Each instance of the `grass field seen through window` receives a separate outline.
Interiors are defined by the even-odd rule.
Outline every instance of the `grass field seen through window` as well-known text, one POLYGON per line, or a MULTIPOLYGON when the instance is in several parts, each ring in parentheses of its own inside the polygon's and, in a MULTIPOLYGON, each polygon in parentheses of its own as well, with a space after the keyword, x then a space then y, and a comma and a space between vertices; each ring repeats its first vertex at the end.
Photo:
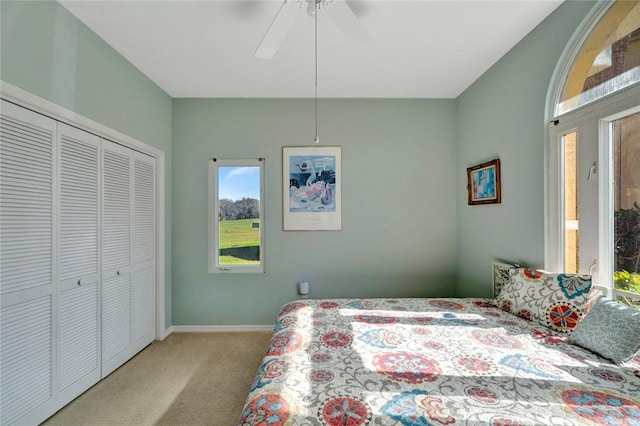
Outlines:
POLYGON ((220 252, 219 261, 221 265, 238 264, 259 264, 260 231, 258 227, 253 228, 253 223, 260 223, 260 219, 243 219, 239 220, 223 220, 219 222, 220 239, 219 244, 220 252))

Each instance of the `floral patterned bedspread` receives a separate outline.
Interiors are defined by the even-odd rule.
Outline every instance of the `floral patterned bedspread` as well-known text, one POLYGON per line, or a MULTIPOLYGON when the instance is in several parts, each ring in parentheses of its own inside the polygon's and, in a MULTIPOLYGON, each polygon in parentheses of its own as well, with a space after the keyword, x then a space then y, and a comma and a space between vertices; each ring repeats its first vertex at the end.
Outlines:
POLYGON ((640 425, 640 361, 638 357, 620 367, 584 349, 565 343, 565 336, 501 310, 488 299, 336 299, 295 301, 285 305, 280 312, 272 339, 256 376, 241 416, 240 425, 412 425, 573 425, 596 424, 619 425, 640 425))

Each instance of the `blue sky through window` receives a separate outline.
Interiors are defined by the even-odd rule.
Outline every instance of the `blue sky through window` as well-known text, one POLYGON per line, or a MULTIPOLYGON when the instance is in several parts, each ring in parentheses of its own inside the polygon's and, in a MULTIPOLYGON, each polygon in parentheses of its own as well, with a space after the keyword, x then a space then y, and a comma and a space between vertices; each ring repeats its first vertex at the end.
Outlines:
POLYGON ((247 198, 260 199, 260 168, 255 166, 246 167, 228 166, 218 167, 218 179, 219 185, 218 189, 219 199, 239 200, 243 198, 247 198))

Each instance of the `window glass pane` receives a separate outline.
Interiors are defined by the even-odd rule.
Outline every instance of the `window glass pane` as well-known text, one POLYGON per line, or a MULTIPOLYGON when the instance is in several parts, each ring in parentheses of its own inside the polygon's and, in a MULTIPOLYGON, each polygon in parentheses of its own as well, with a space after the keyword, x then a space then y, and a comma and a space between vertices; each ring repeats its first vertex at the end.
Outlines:
POLYGON ((576 174, 577 172, 577 132, 573 132, 563 136, 562 140, 564 153, 564 168, 563 172, 564 178, 564 226, 565 232, 564 253, 565 261, 564 270, 568 273, 577 273, 579 269, 579 234, 578 225, 579 221, 578 210, 578 191, 576 174))
POLYGON ((218 211, 219 265, 260 264, 260 167, 220 166, 218 170, 218 211))
POLYGON ((227 159, 211 158, 209 162, 210 195, 209 242, 209 273, 265 273, 264 212, 264 159, 227 159))
MULTIPOLYGON (((614 157, 614 257, 615 261, 614 280, 615 289, 637 294, 640 298, 640 112, 612 122, 614 157)), ((634 299, 632 295, 626 295, 618 293, 618 300, 640 308, 640 300, 634 299)))
POLYGON ((576 108, 622 89, 640 81, 640 1, 617 1, 607 12, 592 31, 581 47, 574 61, 565 81, 560 99, 556 109, 556 115, 560 115, 576 108))

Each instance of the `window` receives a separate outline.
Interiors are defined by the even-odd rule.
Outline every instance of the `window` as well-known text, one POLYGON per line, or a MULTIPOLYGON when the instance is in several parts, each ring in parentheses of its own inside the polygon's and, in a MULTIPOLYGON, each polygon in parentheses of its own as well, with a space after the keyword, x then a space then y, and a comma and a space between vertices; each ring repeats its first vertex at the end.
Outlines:
POLYGON ((593 275, 594 283, 606 289, 609 296, 629 305, 640 308, 640 167, 640 79, 640 2, 614 2, 602 15, 583 42, 569 67, 553 106, 556 115, 550 128, 548 223, 545 266, 549 270, 593 275))
POLYGON ((640 81, 640 2, 616 1, 606 12, 587 36, 577 53, 566 76, 559 101, 556 106, 555 115, 560 115, 587 104, 639 82, 640 81))
POLYGON ((619 301, 640 306, 640 254, 640 111, 611 122, 611 131, 613 155, 613 170, 614 180, 613 209, 614 215, 613 219, 614 287, 614 294, 619 301))
POLYGON ((640 307, 640 167, 640 87, 622 96, 614 97, 601 104, 588 107, 579 114, 572 113, 558 118, 558 124, 551 127, 552 154, 551 158, 550 217, 552 241, 548 248, 550 256, 545 267, 550 270, 594 275, 594 283, 609 289, 610 294, 630 304, 640 307))
POLYGON ((214 158, 209 161, 210 208, 209 221, 209 272, 252 273, 265 273, 264 250, 264 159, 240 160, 218 159, 214 158))

